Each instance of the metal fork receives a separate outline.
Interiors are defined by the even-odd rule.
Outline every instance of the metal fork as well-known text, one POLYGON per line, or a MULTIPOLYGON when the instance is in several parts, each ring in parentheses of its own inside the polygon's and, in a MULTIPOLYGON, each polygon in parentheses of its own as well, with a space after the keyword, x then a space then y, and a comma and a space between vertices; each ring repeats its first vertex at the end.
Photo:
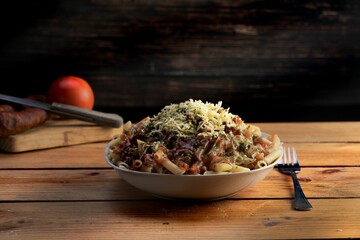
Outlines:
POLYGON ((294 186, 294 208, 297 210, 311 210, 312 206, 307 199, 303 191, 299 182, 296 174, 300 172, 301 168, 298 162, 297 154, 296 153, 295 148, 292 148, 292 155, 290 148, 287 148, 283 147, 283 155, 278 164, 278 169, 281 173, 290 174, 292 177, 293 182, 294 186))

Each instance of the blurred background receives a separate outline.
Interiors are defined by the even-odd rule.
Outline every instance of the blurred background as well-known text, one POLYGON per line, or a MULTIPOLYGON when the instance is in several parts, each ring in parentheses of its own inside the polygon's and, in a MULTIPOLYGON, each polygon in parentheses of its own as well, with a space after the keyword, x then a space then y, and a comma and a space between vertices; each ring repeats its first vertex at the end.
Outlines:
POLYGON ((116 112, 128 120, 135 122, 146 116, 153 116, 165 105, 191 99, 215 102, 222 101, 223 107, 228 108, 247 122, 306 121, 345 121, 360 120, 360 2, 356 0, 303 0, 299 1, 281 0, 170 0, 166 1, 124 0, 104 0, 20 1, 14 0, 2 2, 0 18, 1 35, 0 42, 0 60, 1 82, 0 93, 23 97, 35 94, 45 94, 51 82, 62 75, 74 75, 86 79, 93 88, 95 96, 95 110, 116 112))

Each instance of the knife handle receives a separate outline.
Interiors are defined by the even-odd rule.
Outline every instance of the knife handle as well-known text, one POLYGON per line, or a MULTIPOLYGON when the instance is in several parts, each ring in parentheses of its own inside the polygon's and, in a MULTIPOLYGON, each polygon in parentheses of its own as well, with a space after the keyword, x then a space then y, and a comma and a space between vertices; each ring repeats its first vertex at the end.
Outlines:
POLYGON ((120 127, 123 123, 123 121, 122 117, 116 114, 99 112, 100 111, 89 110, 82 108, 70 105, 58 103, 53 102, 50 107, 49 111, 53 113, 57 114, 61 116, 72 118, 89 122, 97 123, 97 124, 110 126, 114 128, 120 127))

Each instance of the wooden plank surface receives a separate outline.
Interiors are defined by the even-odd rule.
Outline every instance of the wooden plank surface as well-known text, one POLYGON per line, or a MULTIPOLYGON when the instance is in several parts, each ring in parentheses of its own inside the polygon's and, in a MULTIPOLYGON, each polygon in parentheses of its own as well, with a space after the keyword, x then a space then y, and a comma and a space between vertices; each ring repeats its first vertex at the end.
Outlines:
POLYGON ((134 188, 121 179, 114 170, 107 165, 103 156, 106 142, 93 143, 21 153, 0 153, 0 239, 173 239, 315 239, 347 239, 360 237, 360 180, 359 169, 360 145, 358 131, 359 122, 342 123, 258 123, 263 130, 277 133, 285 139, 284 144, 296 146, 303 169, 297 176, 306 195, 313 206, 312 211, 296 211, 292 209, 293 195, 293 184, 290 176, 279 173, 276 168, 263 180, 227 199, 220 201, 166 201, 134 188), (312 132, 316 132, 315 137, 307 136, 312 132), (343 135, 336 140, 332 135, 343 135), (330 132, 327 139, 325 135, 330 132))
MULTIPOLYGON (((146 194, 134 188, 128 184, 113 170, 101 169, 87 170, 14 170, 10 171, 6 170, 0 170, 0 201, 49 201, 64 200, 68 201, 72 200, 76 201, 95 200, 114 200, 155 199, 150 194, 146 194)), ((298 175, 299 180, 306 194, 309 198, 360 198, 360 167, 318 167, 314 168, 304 168, 298 175)), ((236 199, 293 198, 293 189, 291 177, 280 173, 275 168, 264 180, 242 191, 231 197, 236 199), (263 189, 272 189, 267 191, 263 189)))
MULTIPOLYGON (((10 154, 0 153, 0 169, 23 169, 44 168, 48 169, 55 168, 111 168, 105 161, 104 152, 107 142, 101 142, 68 147, 22 153, 10 154), (55 157, 57 160, 53 161, 55 157)), ((298 155, 301 160, 302 166, 360 166, 360 143, 291 143, 297 150, 298 155)))
POLYGON ((355 238, 360 236, 360 203, 359 199, 312 199, 314 209, 310 211, 293 211, 289 200, 270 200, 231 200, 212 202, 184 202, 158 201, 147 201, 73 202, 50 202, 4 203, 0 204, 0 238, 8 240, 17 239, 97 239, 225 239, 300 239, 323 239, 355 238), (218 223, 226 224, 226 228, 218 223))
MULTIPOLYGON (((107 142, 102 142, 73 146, 69 146, 65 148, 59 148, 21 153, 8 154, 4 153, 0 153, 0 169, 25 169, 44 168, 48 169, 57 168, 111 168, 105 161, 104 152, 107 142)), ((360 166, 360 143, 300 143, 296 142, 288 143, 285 142, 286 145, 293 146, 297 149, 297 152, 303 166, 360 166)))
POLYGON ((263 131, 273 133, 277 133, 283 142, 310 142, 314 143, 321 142, 345 142, 349 143, 354 142, 360 142, 360 122, 349 122, 349 124, 345 124, 345 122, 301 122, 287 123, 280 122, 276 123, 259 123, 257 124, 263 131))
MULTIPOLYGON (((313 123, 252 123, 258 126, 264 131, 270 133, 277 133, 284 144, 296 147, 303 166, 340 166, 360 166, 360 122, 315 122, 313 123)), ((0 153, 0 169, 39 168, 37 167, 50 168, 105 168, 109 167, 105 162, 103 154, 107 141, 104 142, 60 148, 22 153, 10 154, 0 153), (54 161, 54 158, 59 160, 54 161), (66 151, 69 149, 73 151, 66 151)))

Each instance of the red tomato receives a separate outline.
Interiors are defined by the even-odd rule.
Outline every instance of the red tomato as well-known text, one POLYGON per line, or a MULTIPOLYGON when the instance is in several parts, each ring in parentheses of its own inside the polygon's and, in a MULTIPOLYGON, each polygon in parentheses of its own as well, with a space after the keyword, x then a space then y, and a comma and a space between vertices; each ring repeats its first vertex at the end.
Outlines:
POLYGON ((94 96, 93 91, 91 87, 86 80, 78 77, 72 76, 64 76, 55 80, 50 86, 48 90, 46 100, 50 103, 55 102, 67 104, 80 107, 91 110, 94 106, 94 96))

